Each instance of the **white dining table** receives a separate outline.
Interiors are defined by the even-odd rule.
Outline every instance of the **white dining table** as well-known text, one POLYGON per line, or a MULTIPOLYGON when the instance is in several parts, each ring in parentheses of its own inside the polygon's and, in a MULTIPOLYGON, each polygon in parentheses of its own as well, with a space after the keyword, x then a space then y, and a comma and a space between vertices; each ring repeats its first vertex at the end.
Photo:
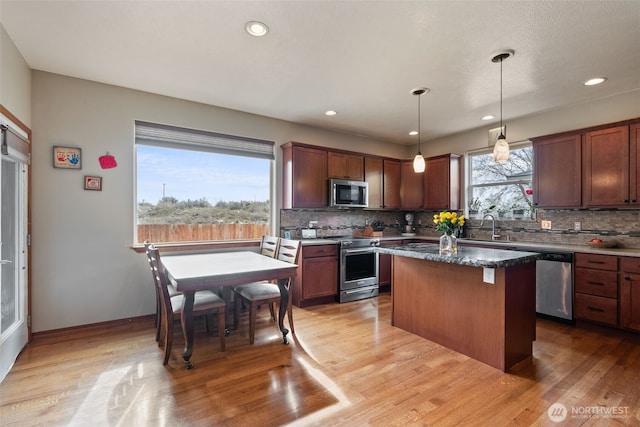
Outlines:
POLYGON ((279 309, 278 325, 283 336, 283 343, 288 344, 287 335, 289 330, 284 327, 284 314, 289 310, 291 302, 290 290, 296 275, 297 265, 249 251, 239 251, 198 254, 174 255, 163 256, 161 260, 169 279, 179 292, 184 294, 181 322, 185 341, 185 348, 183 352, 183 358, 188 369, 194 367, 190 360, 193 350, 193 311, 194 295, 196 291, 223 288, 228 308, 230 301, 230 292, 228 287, 266 280, 277 280, 281 295, 279 309))

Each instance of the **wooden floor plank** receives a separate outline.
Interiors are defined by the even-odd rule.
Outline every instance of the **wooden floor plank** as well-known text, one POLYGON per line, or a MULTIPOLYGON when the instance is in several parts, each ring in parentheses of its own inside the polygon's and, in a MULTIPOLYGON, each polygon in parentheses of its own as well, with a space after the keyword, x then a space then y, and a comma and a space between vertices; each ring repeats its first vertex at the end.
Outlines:
POLYGON ((285 347, 267 310, 259 310, 255 345, 248 345, 248 317, 242 314, 240 327, 227 338, 227 352, 220 352, 218 337, 207 335, 203 325, 197 324, 192 370, 185 370, 181 359, 182 335, 177 327, 169 365, 162 366, 162 352, 155 343, 152 319, 138 319, 37 335, 20 356, 11 372, 0 385, 0 426, 213 426, 341 425, 345 426, 562 425, 640 425, 640 335, 584 323, 573 326, 538 318, 534 356, 506 373, 390 325, 390 297, 387 292, 376 298, 344 304, 331 304, 303 309, 294 308, 296 333, 285 347), (590 419, 569 417, 563 424, 552 423, 546 411, 558 401, 568 408, 621 408, 627 411, 625 417, 590 419))

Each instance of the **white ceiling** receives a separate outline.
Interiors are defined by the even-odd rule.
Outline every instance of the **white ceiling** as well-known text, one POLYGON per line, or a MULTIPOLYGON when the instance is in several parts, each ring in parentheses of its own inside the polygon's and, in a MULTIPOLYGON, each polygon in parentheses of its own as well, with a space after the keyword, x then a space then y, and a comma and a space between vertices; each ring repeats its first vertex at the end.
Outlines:
POLYGON ((562 107, 640 89, 640 0, 560 1, 226 1, 0 0, 0 21, 31 68, 189 100, 402 144, 412 144, 418 140, 407 133, 417 127, 417 97, 409 94, 414 87, 425 86, 432 90, 422 97, 422 141, 479 127, 491 128, 499 126, 500 66, 490 60, 495 52, 509 48, 517 53, 503 64, 504 121, 562 107), (261 20, 271 28, 267 37, 253 38, 243 31, 248 20, 261 20), (602 86, 584 87, 582 82, 597 75, 609 78, 602 86), (488 123, 479 118, 490 113, 497 117, 488 123), (328 118, 322 113, 331 108, 339 115, 328 118))

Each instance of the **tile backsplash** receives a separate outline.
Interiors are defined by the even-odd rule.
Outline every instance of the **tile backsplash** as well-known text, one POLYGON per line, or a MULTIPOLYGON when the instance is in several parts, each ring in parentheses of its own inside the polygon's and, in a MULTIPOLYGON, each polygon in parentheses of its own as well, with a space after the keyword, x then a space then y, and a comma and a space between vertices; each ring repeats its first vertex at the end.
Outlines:
MULTIPOLYGON (((496 229, 503 239, 509 237, 512 241, 582 245, 593 238, 598 237, 606 241, 615 239, 620 247, 640 249, 640 209, 600 210, 553 210, 537 209, 536 220, 501 220, 496 217, 496 229), (543 230, 541 227, 542 221, 550 221, 552 228, 543 230), (580 226, 580 231, 575 230, 576 221, 580 226)), ((284 231, 289 231, 293 238, 301 238, 301 229, 309 227, 310 221, 318 221, 313 225, 317 230, 318 238, 327 238, 361 233, 373 220, 385 223, 384 236, 400 236, 406 224, 404 211, 380 211, 357 209, 282 209, 280 213, 280 235, 284 236, 284 231)), ((414 225, 417 235, 436 237, 440 234, 434 229, 433 218, 434 212, 409 212, 414 214, 414 225)), ((479 219, 468 219, 463 231, 464 236, 489 239, 491 235, 491 224, 487 221, 481 229, 479 219)))

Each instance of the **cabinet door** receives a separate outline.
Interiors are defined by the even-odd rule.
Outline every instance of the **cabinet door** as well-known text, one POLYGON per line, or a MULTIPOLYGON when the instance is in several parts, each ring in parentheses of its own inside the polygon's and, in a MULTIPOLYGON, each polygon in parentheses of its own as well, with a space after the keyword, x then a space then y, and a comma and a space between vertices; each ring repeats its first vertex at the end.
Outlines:
POLYGON ((307 258, 303 259, 303 270, 304 282, 302 285, 302 293, 305 300, 319 297, 337 295, 338 291, 338 261, 336 257, 318 257, 316 258, 307 258))
POLYGON ((533 196, 535 206, 544 208, 553 207, 580 207, 582 199, 581 195, 582 189, 582 161, 581 138, 580 133, 567 136, 533 139, 534 163, 534 187, 533 196))
POLYGON ((329 151, 328 154, 328 178, 332 178, 358 180, 364 180, 364 157, 359 155, 354 155, 350 154, 333 152, 329 151))
POLYGON ((613 128, 590 132, 585 135, 585 186, 584 193, 586 206, 619 206, 629 204, 629 126, 621 126, 613 128))
POLYGON ((327 152, 322 150, 318 150, 305 147, 293 147, 293 157, 292 172, 293 178, 291 183, 292 189, 292 208, 309 208, 326 207, 328 194, 327 173, 327 152))
POLYGON ((460 156, 447 155, 426 159, 426 169, 424 175, 424 192, 423 209, 428 210, 456 210, 460 209, 460 156))
POLYGON ((383 164, 383 159, 374 157, 365 157, 364 160, 365 176, 365 180, 368 184, 368 202, 369 208, 384 208, 383 191, 383 183, 384 179, 383 164))
POLYGON ((640 191, 638 187, 640 183, 640 124, 630 126, 630 160, 629 165, 630 169, 629 174, 629 203, 633 205, 640 205, 640 191))
POLYGON ((401 175, 400 200, 401 208, 413 210, 422 209, 423 201, 423 173, 416 173, 413 169, 413 160, 409 161, 401 161, 401 175))
POLYGON ((640 274, 634 273, 623 273, 620 285, 620 319, 621 327, 638 331, 640 331, 640 274))
POLYGON ((400 184, 401 182, 400 161, 384 159, 383 164, 384 179, 383 188, 383 198, 384 202, 383 204, 384 208, 392 209, 396 209, 400 208, 400 184))

